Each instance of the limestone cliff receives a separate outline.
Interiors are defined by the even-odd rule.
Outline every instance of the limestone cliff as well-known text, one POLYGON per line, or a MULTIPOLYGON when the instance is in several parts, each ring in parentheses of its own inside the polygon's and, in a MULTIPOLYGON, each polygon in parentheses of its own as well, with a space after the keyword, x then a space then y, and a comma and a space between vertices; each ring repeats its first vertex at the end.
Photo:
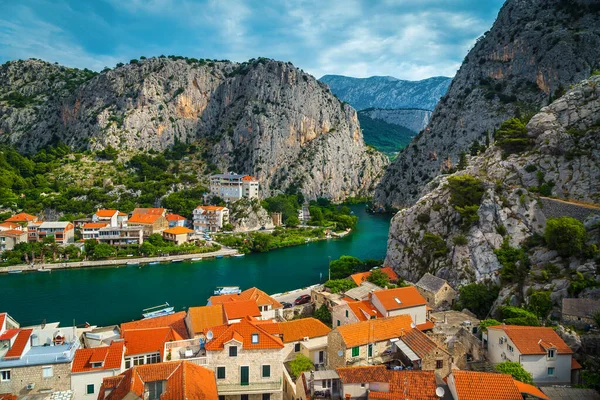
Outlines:
POLYGON ((242 199, 233 203, 229 206, 230 212, 230 221, 233 226, 235 232, 245 232, 251 230, 257 230, 263 227, 266 229, 270 229, 274 228, 273 220, 266 210, 261 205, 259 201, 255 199, 242 199))

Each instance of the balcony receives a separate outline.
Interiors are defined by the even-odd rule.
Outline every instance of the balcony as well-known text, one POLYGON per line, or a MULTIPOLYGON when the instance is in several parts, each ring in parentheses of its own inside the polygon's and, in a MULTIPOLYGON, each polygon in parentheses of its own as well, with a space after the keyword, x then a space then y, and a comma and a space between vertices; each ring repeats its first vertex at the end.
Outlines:
POLYGON ((253 382, 244 385, 240 384, 224 384, 226 383, 221 384, 217 382, 217 388, 219 395, 246 394, 256 393, 273 392, 282 390, 282 379, 280 379, 271 381, 253 382))
POLYGON ((189 361, 197 365, 207 365, 206 351, 202 348, 200 339, 190 339, 188 340, 184 340, 169 342, 165 342, 165 354, 170 354, 170 360, 175 361, 184 360, 189 361))

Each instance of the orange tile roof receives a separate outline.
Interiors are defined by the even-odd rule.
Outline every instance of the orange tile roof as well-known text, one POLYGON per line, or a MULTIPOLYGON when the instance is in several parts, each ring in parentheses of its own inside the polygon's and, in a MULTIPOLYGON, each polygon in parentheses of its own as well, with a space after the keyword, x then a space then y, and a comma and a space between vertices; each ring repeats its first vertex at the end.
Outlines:
POLYGON ((224 349, 224 344, 234 339, 242 343, 242 348, 247 350, 262 349, 280 349, 284 347, 282 341, 268 332, 262 325, 254 322, 247 318, 245 318, 240 321, 241 322, 209 329, 213 332, 213 339, 205 345, 206 351, 216 351, 224 349), (258 343, 252 343, 252 334, 258 334, 258 343))
POLYGON ((142 224, 152 224, 162 217, 161 215, 151 214, 134 214, 136 215, 132 215, 132 217, 128 219, 128 223, 132 223, 133 224, 137 223, 142 224))
POLYGON ((15 395, 8 393, 3 393, 1 394, 0 395, 0 400, 17 400, 18 397, 15 395))
POLYGON ((164 358, 164 345, 166 342, 173 341, 184 340, 176 331, 169 327, 164 328, 153 328, 128 330, 122 333, 125 343, 125 356, 148 353, 160 352, 161 358, 164 358))
POLYGON ((256 178, 252 176, 247 175, 242 177, 242 181, 255 181, 256 179, 256 178))
POLYGON ((435 324, 431 321, 427 320, 427 321, 421 324, 417 324, 416 327, 418 329, 421 331, 424 331, 433 329, 435 326, 435 324))
POLYGON ((187 361, 172 362, 135 366, 118 376, 104 378, 99 393, 99 399, 114 400, 120 400, 126 398, 143 398, 147 382, 166 381, 166 390, 160 396, 161 400, 218 400, 217 388, 214 373, 210 370, 187 361), (109 394, 105 396, 106 389, 112 389, 109 394))
POLYGON ((123 212, 119 212, 118 215, 120 217, 125 216, 129 215, 123 212))
POLYGON ((86 223, 82 225, 82 229, 95 229, 102 228, 108 226, 108 223, 86 223))
POLYGON ((258 317, 262 315, 255 301, 253 300, 248 300, 244 301, 227 302, 222 304, 225 315, 229 321, 231 320, 243 318, 247 316, 258 317))
POLYGON ((583 368, 579 362, 573 358, 572 357, 571 365, 571 369, 581 369, 583 368))
POLYGON ((378 365, 374 366, 343 367, 336 369, 342 383, 348 384, 357 383, 382 382, 388 382, 388 371, 386 365, 378 365))
POLYGON ((243 291, 239 294, 231 294, 227 295, 211 296, 209 300, 211 304, 221 304, 221 303, 244 300, 255 300, 258 306, 262 306, 269 305, 274 309, 283 308, 282 304, 267 294, 263 291, 255 287, 253 287, 243 291))
POLYGON ((186 311, 181 311, 170 315, 128 322, 121 324, 121 331, 132 329, 156 328, 163 327, 172 327, 179 335, 185 339, 189 338, 185 322, 186 311))
POLYGON ((199 334, 209 328, 225 324, 227 323, 224 313, 222 304, 198 307, 192 307, 188 308, 188 317, 191 324, 191 329, 195 334, 199 334))
POLYGON ((185 221, 186 219, 186 218, 177 214, 167 214, 166 217, 167 220, 170 221, 185 221))
POLYGON ((9 222, 2 222, 4 223, 0 223, 0 226, 6 228, 10 230, 16 229, 20 229, 21 227, 21 226, 15 223, 9 222))
POLYGON ((426 306, 427 302, 414 286, 410 286, 401 288, 382 290, 373 292, 373 296, 377 298, 381 303, 385 310, 389 311, 422 305, 426 306))
POLYGON ((320 321, 314 318, 303 318, 301 319, 278 323, 279 330, 281 334, 281 338, 284 343, 294 342, 302 340, 305 337, 313 338, 327 336, 331 329, 320 321))
POLYGON ((402 336, 401 339, 416 355, 422 358, 434 351, 441 351, 449 355, 446 351, 437 346, 437 344, 431 340, 428 336, 417 329, 412 329, 402 336))
POLYGON ((454 370, 448 381, 450 385, 453 379, 457 395, 460 400, 479 400, 483 399, 506 400, 522 400, 524 399, 514 383, 513 378, 509 375, 497 373, 492 373, 454 370))
POLYGON ((34 329, 22 329, 18 334, 10 350, 8 350, 4 356, 5 359, 14 358, 20 358, 22 355, 25 348, 29 341, 29 339, 34 329))
POLYGON ((511 339, 521 354, 547 354, 546 348, 554 347, 557 349, 558 354, 572 354, 573 352, 569 347, 552 328, 546 327, 517 326, 513 325, 498 325, 488 327, 488 329, 494 329, 503 330, 507 336, 511 339))
MULTIPOLYGON (((0 340, 7 340, 11 339, 18 334, 21 330, 18 328, 13 328, 15 329, 10 329, 5 331, 5 332, 0 335, 0 340)), ((0 318, 0 326, 2 325, 2 321, 0 318)))
POLYGON ((347 305, 359 321, 367 321, 373 317, 378 318, 382 318, 384 317, 377 309, 369 300, 357 301, 351 300, 353 301, 348 302, 347 305))
POLYGON ((528 394, 540 399, 546 400, 550 400, 550 398, 544 394, 541 390, 534 386, 515 380, 513 380, 514 383, 518 391, 522 394, 528 394))
POLYGON ((218 211, 226 209, 224 208, 226 207, 218 206, 198 206, 197 209, 202 209, 208 211, 218 211))
POLYGON ((38 218, 35 216, 25 213, 19 213, 7 219, 5 222, 29 222, 36 221, 38 218))
MULTIPOLYGON (((360 286, 362 282, 368 281, 367 280, 367 278, 371 275, 372 271, 366 271, 368 272, 357 273, 350 276, 351 279, 355 282, 357 286, 360 286)), ((391 267, 383 267, 385 268, 380 268, 379 270, 384 273, 388 276, 390 281, 394 281, 398 280, 398 276, 397 275, 391 267)))
POLYGON ((0 231, 0 236, 15 237, 21 236, 23 235, 27 235, 27 232, 26 232, 22 230, 7 230, 3 231, 0 231))
POLYGON ((4 313, 0 313, 0 330, 2 330, 4 326, 4 324, 6 317, 7 314, 3 312, 4 313))
POLYGON ((132 213, 132 216, 137 215, 161 215, 161 216, 165 215, 167 209, 163 208, 135 208, 132 213))
POLYGON ((193 230, 183 227, 172 227, 174 228, 170 228, 163 231, 163 233, 171 234, 174 235, 189 234, 194 232, 193 230))
POLYGON ((71 372, 76 373, 113 369, 120 369, 122 364, 124 349, 124 342, 114 342, 109 346, 93 348, 78 349, 73 360, 71 372), (98 362, 103 362, 102 368, 92 368, 92 364, 98 362))
POLYGON ((97 217, 102 218, 110 218, 112 217, 119 212, 118 210, 104 209, 99 209, 95 214, 97 217))
POLYGON ((411 330, 412 319, 410 315, 399 315, 399 316, 370 320, 336 327, 347 347, 352 347, 362 345, 373 342, 377 342, 399 337, 403 334, 411 330))

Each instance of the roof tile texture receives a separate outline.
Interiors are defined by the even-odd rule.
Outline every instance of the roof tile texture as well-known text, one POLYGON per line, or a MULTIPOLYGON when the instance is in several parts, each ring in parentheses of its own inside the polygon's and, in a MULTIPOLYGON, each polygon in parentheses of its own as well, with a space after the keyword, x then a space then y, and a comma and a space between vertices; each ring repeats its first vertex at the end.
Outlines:
POLYGON ((571 354, 573 353, 569 346, 564 342, 552 328, 546 327, 517 326, 511 325, 496 325, 487 329, 494 329, 503 330, 507 336, 511 339, 521 354, 544 354, 547 352, 544 347, 556 347, 558 354, 571 354))
POLYGON ((414 286, 409 286, 400 288, 383 290, 373 292, 373 296, 377 298, 382 304, 384 308, 388 311, 400 309, 422 305, 426 305, 426 301, 414 286))
POLYGON ((379 319, 374 319, 362 322, 340 326, 336 328, 347 347, 352 347, 362 345, 369 343, 382 341, 400 337, 402 334, 411 330, 412 319, 410 315, 401 315, 397 316, 379 319))

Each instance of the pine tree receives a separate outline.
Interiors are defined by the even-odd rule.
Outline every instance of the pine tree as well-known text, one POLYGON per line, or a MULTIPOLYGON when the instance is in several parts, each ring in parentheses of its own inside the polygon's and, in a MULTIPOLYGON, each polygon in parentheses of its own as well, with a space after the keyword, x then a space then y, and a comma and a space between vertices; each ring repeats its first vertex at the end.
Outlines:
POLYGON ((465 151, 461 152, 459 160, 457 167, 458 170, 464 170, 468 165, 466 153, 464 152, 465 151))

